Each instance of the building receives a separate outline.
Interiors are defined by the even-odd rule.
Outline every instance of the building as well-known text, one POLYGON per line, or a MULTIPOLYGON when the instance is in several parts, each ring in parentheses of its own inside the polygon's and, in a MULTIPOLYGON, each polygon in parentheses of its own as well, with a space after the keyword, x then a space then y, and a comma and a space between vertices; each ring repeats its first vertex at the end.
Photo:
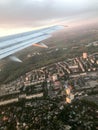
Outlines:
POLYGON ((83 55, 83 59, 87 59, 88 56, 86 52, 84 52, 83 55))
POLYGON ((57 74, 53 74, 52 79, 54 81, 58 80, 58 78, 57 74))

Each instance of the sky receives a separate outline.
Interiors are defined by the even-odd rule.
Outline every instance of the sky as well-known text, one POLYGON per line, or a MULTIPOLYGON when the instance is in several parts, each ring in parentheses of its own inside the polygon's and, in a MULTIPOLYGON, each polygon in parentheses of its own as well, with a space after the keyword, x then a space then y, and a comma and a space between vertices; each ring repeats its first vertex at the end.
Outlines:
POLYGON ((97 19, 98 15, 98 0, 0 0, 0 36, 14 33, 21 32, 34 29, 36 27, 51 25, 63 21, 68 24, 68 22, 78 19, 81 19, 87 21, 89 17, 89 19, 97 19))

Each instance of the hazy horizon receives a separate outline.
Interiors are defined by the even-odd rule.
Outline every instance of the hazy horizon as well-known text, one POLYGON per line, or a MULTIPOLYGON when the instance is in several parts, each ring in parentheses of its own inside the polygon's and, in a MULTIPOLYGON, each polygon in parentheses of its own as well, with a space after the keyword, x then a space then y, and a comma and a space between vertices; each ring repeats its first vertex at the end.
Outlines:
POLYGON ((42 26, 46 26, 62 23, 69 26, 78 24, 87 23, 91 22, 98 21, 97 15, 98 9, 98 1, 96 0, 19 0, 21 1, 15 0, 0 0, 0 36, 2 36, 26 31, 31 30, 35 28, 38 28, 42 26))

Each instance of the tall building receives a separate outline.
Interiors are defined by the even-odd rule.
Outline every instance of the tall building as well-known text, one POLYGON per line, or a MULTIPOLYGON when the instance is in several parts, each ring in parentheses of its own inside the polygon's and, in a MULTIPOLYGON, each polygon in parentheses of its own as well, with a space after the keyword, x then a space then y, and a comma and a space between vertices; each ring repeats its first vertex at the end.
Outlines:
POLYGON ((86 52, 84 52, 83 55, 83 59, 87 59, 88 56, 86 52))
POLYGON ((58 78, 57 74, 53 74, 52 79, 54 81, 56 81, 58 78))

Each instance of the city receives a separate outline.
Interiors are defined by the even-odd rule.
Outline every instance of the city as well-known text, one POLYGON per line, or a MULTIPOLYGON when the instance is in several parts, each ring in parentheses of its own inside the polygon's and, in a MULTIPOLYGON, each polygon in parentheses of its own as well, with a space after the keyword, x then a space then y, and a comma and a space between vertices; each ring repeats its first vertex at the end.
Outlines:
MULTIPOLYGON (((75 126, 72 124, 68 123, 67 125, 63 126, 63 124, 57 127, 62 127, 66 129, 72 129, 77 127, 77 125, 81 124, 81 127, 85 127, 84 128, 88 127, 97 129, 98 125, 97 116, 98 118, 98 112, 97 108, 98 104, 98 95, 97 97, 98 91, 98 54, 96 53, 89 55, 85 52, 80 56, 82 57, 74 57, 71 59, 66 60, 68 61, 63 61, 52 64, 48 66, 44 66, 38 69, 34 70, 31 71, 20 77, 14 81, 9 83, 10 84, 1 85, 0 88, 0 104, 1 108, 7 109, 8 112, 13 108, 13 114, 15 110, 16 112, 20 111, 22 112, 22 116, 27 116, 27 113, 24 112, 28 109, 34 109, 32 114, 34 114, 35 112, 35 118, 31 120, 35 122, 33 123, 35 124, 29 125, 30 121, 28 122, 29 119, 25 121, 23 120, 25 119, 24 117, 20 119, 20 123, 18 120, 17 122, 15 117, 12 127, 17 127, 12 129, 24 129, 22 128, 28 129, 34 127, 32 128, 39 129, 41 126, 43 130, 44 128, 44 123, 42 126, 42 119, 47 121, 45 122, 49 124, 48 119, 49 118, 50 122, 55 114, 56 121, 57 120, 65 106, 69 107, 71 110, 73 107, 73 113, 79 113, 74 110, 75 107, 80 107, 80 105, 78 104, 88 103, 88 105, 90 101, 94 106, 95 104, 95 109, 93 109, 90 105, 87 109, 84 104, 84 105, 83 109, 84 113, 90 109, 89 111, 93 111, 95 117, 90 117, 87 115, 90 120, 92 120, 92 124, 90 121, 88 125, 87 125, 85 121, 84 125, 82 121, 80 121, 80 123, 75 126), (49 109, 47 113, 43 113, 43 109, 49 109), (41 111, 42 116, 36 112, 41 111), (46 119, 42 118, 41 120, 40 117, 46 116, 46 119), (50 110, 53 108, 50 108, 54 106, 54 110, 50 110), (93 120, 95 120, 95 121, 94 125, 93 120), (22 108, 19 106, 22 105, 22 108), (23 124, 21 121, 24 121, 23 124), (11 103, 12 108, 10 106, 11 103), (39 116, 36 115, 37 113, 39 116), (49 117, 48 116, 47 114, 49 114, 49 117), (39 124, 40 121, 41 124, 39 124), (72 106, 70 105, 73 104, 72 106), (47 115, 42 115, 45 114, 47 115)), ((2 123, 7 122, 10 120, 12 120, 14 115, 11 117, 7 112, 7 116, 4 111, 4 110, 1 109, 2 116, 0 119, 2 123)), ((3 124, 1 124, 1 129, 5 128, 3 124)), ((21 118, 16 114, 16 117, 21 118)), ((74 122, 74 119, 72 119, 72 122, 74 122)), ((70 113, 69 116, 71 116, 70 113)), ((81 113, 80 114, 82 117, 81 113)), ((53 127, 55 126, 50 126, 53 127)), ((59 128, 54 128, 57 129, 59 128)))
POLYGON ((0 0, 0 130, 98 130, 98 0, 0 0))

